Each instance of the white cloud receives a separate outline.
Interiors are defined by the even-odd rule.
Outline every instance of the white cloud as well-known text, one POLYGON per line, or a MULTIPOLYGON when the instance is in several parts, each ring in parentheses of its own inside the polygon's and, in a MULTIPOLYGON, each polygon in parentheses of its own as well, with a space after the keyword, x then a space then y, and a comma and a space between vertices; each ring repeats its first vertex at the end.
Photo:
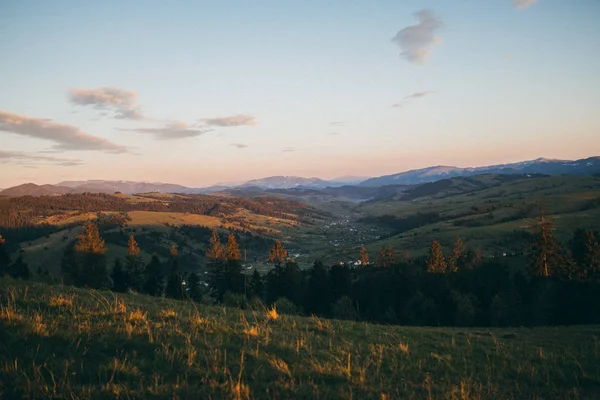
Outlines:
POLYGON ((70 159, 58 157, 48 156, 39 155, 34 153, 29 153, 9 151, 4 151, 0 150, 0 163, 13 162, 21 163, 50 164, 62 166, 74 166, 82 164, 81 160, 75 159, 70 159))
POLYGON ((416 92, 406 96, 399 102, 395 104, 392 105, 392 107, 401 108, 411 101, 431 95, 437 93, 436 91, 424 91, 420 92, 416 92))
POLYGON ((131 131, 153 135, 156 139, 165 140, 180 139, 185 138, 196 137, 208 132, 212 131, 212 129, 205 126, 199 127, 193 127, 181 121, 172 121, 161 127, 153 128, 119 129, 123 131, 131 131))
POLYGON ((443 26, 443 22, 432 11, 424 10, 415 14, 419 22, 415 25, 406 27, 399 31, 391 40, 394 43, 401 49, 401 56, 408 61, 418 65, 422 65, 426 64, 434 46, 442 41, 441 37, 435 36, 436 31, 443 26))
POLYGON ((113 117, 117 119, 122 119, 141 120, 146 119, 142 114, 137 105, 138 94, 136 92, 114 87, 102 87, 100 88, 88 89, 74 88, 69 91, 69 100, 74 104, 80 106, 88 106, 98 110, 108 110, 113 112, 113 117))
POLYGON ((119 153, 125 152, 127 148, 109 141, 109 140, 88 134, 71 125, 58 123, 48 119, 33 118, 26 116, 15 114, 0 110, 0 131, 8 132, 24 136, 47 140, 55 143, 52 149, 57 151, 72 150, 96 150, 119 153))
POLYGON ((234 116, 224 117, 206 118, 199 120, 207 125, 211 126, 226 127, 249 126, 256 125, 257 123, 254 117, 249 115, 239 114, 234 116))

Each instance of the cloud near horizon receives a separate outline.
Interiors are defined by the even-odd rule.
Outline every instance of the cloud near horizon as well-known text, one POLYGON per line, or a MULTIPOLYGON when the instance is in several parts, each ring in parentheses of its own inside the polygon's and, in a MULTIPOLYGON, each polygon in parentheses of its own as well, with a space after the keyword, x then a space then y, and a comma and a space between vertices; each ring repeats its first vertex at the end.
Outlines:
POLYGON ((529 7, 538 2, 536 1, 538 0, 513 0, 513 5, 515 9, 521 10, 529 7))
POLYGON ((427 62, 434 46, 442 42, 442 38, 435 35, 436 31, 443 26, 443 21, 430 10, 423 10, 415 14, 419 22, 415 25, 411 25, 400 30, 391 40, 394 43, 401 49, 401 57, 410 62, 419 65, 425 65, 427 62))
POLYGON ((226 117, 222 117, 208 118, 200 119, 200 121, 209 126, 226 127, 251 126, 256 125, 257 123, 254 116, 247 115, 241 114, 226 117))
POLYGON ((30 117, 16 114, 0 110, 0 131, 2 131, 24 136, 51 141, 55 143, 52 149, 57 151, 78 150, 93 150, 117 153, 122 153, 127 151, 126 147, 114 143, 106 139, 83 132, 74 126, 55 122, 49 119, 43 119, 30 117))
POLYGON ((69 99, 72 104, 86 107, 91 107, 97 110, 109 110, 113 112, 113 118, 118 119, 143 120, 147 118, 141 112, 137 104, 138 93, 136 92, 114 87, 102 87, 93 89, 75 88, 69 90, 69 99))
POLYGON ((172 121, 161 127, 155 128, 145 128, 123 129, 118 129, 122 131, 131 131, 141 133, 150 134, 154 136, 154 138, 161 140, 171 140, 187 138, 200 136, 205 133, 212 131, 213 129, 205 126, 197 127, 193 127, 181 121, 172 121))
POLYGON ((239 149, 241 149, 248 148, 249 146, 245 144, 239 143, 231 143, 230 145, 231 147, 235 147, 239 149))
POLYGON ((14 160, 31 163, 31 162, 45 164, 51 164, 59 166, 74 166, 81 165, 83 161, 76 159, 70 159, 58 157, 38 155, 34 153, 29 153, 10 151, 6 151, 0 150, 0 163, 7 162, 6 160, 14 160))

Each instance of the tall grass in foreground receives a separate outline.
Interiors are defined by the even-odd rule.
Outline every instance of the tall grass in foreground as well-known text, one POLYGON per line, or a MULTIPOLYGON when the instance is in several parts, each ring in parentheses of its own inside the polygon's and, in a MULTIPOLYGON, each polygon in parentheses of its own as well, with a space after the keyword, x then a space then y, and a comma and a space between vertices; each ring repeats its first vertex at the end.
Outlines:
POLYGON ((222 398, 239 399, 262 398, 314 398, 395 399, 414 398, 481 399, 494 398, 577 399, 600 398, 600 330, 597 326, 520 329, 411 328, 290 316, 264 309, 246 310, 204 306, 137 295, 125 295, 1 279, 0 284, 0 398, 222 398))

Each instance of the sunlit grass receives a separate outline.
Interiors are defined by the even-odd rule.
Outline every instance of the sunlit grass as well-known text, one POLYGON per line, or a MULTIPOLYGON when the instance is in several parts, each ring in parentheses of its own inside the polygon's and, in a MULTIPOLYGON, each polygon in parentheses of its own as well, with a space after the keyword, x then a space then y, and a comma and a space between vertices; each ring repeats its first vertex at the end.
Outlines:
POLYGON ((222 398, 227 399, 288 398, 322 398, 398 399, 411 398, 476 399, 499 398, 539 399, 556 398, 587 399, 600 393, 600 328, 594 327, 523 328, 487 330, 478 329, 401 327, 285 315, 275 309, 245 310, 198 305, 143 296, 94 291, 1 279, 0 288, 0 392, 4 398, 222 398))

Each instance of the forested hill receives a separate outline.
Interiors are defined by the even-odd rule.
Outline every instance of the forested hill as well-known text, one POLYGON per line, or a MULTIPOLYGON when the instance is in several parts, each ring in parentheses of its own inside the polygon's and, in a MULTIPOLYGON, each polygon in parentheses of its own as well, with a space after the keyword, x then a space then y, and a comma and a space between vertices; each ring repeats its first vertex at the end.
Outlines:
POLYGON ((112 195, 99 193, 85 193, 81 194, 67 194, 59 196, 26 196, 6 198, 0 198, 0 226, 7 227, 16 227, 34 223, 42 216, 52 215, 66 211, 89 212, 104 212, 108 211, 123 212, 141 211, 186 213, 219 217, 232 215, 241 210, 245 210, 254 214, 282 218, 289 220, 299 221, 306 217, 317 216, 323 213, 299 202, 271 197, 242 198, 205 195, 175 195, 152 193, 132 196, 119 194, 112 195))

